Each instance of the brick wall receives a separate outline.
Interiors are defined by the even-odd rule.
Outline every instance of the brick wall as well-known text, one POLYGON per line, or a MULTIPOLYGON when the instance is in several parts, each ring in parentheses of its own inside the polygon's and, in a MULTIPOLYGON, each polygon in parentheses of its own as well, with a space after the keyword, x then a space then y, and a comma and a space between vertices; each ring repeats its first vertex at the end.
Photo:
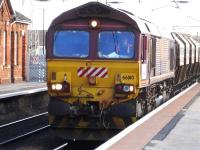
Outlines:
POLYGON ((22 23, 18 22, 12 22, 11 19, 12 19, 11 12, 8 6, 7 1, 2 1, 4 2, 0 9, 0 83, 20 82, 24 80, 25 80, 25 75, 26 69, 25 65, 27 60, 27 24, 22 23), (6 34, 6 54, 4 54, 3 46, 4 44, 4 31, 6 34), (17 40, 17 48, 18 52, 15 54, 15 44, 16 44, 15 40, 17 40), (3 59, 4 61, 4 56, 6 56, 5 59, 5 64, 4 66, 3 59), (16 62, 14 58, 18 58, 16 62), (17 33, 17 38, 16 38, 15 34, 17 33), (17 57, 16 56, 17 53, 17 57))

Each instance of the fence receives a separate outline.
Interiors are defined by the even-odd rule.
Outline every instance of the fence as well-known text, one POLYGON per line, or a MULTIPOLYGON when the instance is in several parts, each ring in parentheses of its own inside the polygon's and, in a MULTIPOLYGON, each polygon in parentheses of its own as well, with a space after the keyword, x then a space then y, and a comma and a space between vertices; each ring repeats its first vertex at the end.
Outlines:
POLYGON ((44 54, 41 55, 41 54, 30 53, 29 56, 29 81, 34 82, 46 82, 46 55, 44 54))
POLYGON ((29 30, 28 35, 29 35, 28 42, 29 47, 28 51, 27 74, 27 80, 33 82, 46 82, 46 58, 45 47, 43 47, 44 38, 46 33, 46 31, 40 30, 29 30))

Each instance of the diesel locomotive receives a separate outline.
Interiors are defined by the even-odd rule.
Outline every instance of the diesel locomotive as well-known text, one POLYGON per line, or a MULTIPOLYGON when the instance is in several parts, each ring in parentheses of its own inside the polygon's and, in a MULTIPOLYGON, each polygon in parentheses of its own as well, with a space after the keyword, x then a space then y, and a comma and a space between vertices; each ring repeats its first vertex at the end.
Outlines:
POLYGON ((132 13, 122 9, 116 9, 98 2, 91 2, 65 12, 54 19, 49 28, 46 35, 47 63, 47 75, 48 91, 50 98, 48 107, 49 117, 49 124, 63 133, 67 138, 72 139, 104 140, 109 138, 114 134, 131 124, 166 101, 171 97, 185 88, 200 79, 200 44, 189 35, 175 32, 167 33, 160 31, 156 25, 144 19, 137 17, 132 13))

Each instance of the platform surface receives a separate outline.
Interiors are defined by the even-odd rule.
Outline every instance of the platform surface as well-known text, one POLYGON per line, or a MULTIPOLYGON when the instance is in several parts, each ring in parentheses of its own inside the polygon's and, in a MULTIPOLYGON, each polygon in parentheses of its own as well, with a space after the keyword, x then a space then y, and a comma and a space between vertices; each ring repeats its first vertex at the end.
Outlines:
POLYGON ((162 105, 132 125, 131 125, 121 132, 97 148, 96 150, 144 150, 142 149, 149 150, 187 150, 200 149, 200 88, 200 83, 195 83, 195 84, 183 92, 184 93, 179 94, 162 105))
POLYGON ((185 106, 163 129, 146 145, 144 149, 147 150, 200 150, 200 93, 199 93, 192 102, 185 106))
POLYGON ((47 91, 47 86, 46 82, 21 82, 23 83, 18 83, 4 84, 0 84, 0 99, 7 98, 15 96, 23 95, 39 92, 47 91))

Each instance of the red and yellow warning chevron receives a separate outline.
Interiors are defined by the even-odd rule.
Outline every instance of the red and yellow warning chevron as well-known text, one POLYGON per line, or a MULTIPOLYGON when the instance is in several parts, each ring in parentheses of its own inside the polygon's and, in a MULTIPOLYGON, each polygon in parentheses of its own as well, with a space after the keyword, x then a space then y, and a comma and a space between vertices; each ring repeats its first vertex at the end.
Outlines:
POLYGON ((108 69, 105 67, 79 67, 77 71, 77 75, 80 77, 93 77, 104 78, 108 78, 108 69))

